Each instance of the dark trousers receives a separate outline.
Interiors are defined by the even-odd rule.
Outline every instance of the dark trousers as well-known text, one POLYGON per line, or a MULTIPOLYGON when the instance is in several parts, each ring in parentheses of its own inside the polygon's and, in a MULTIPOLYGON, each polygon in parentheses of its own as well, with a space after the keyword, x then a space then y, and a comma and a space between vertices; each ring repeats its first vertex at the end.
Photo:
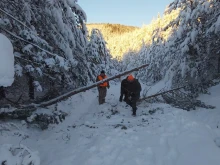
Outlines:
POLYGON ((105 99, 107 92, 107 88, 105 87, 98 87, 99 97, 99 104, 101 104, 105 103, 105 99))
POLYGON ((138 100, 140 96, 129 96, 128 100, 125 102, 132 107, 133 113, 134 114, 136 115, 137 105, 136 107, 137 100, 138 100))
POLYGON ((119 101, 120 100, 121 102, 123 99, 126 103, 128 100, 128 92, 123 92, 125 93, 121 93, 119 101), (124 99, 123 98, 124 95, 124 99))

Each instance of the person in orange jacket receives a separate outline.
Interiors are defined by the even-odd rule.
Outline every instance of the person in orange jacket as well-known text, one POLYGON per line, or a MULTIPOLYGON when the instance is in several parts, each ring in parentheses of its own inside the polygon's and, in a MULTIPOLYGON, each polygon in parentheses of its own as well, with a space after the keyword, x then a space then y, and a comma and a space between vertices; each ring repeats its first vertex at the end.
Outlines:
MULTIPOLYGON (((101 104, 105 103, 105 99, 107 92, 107 87, 109 90, 110 86, 108 81, 107 81, 103 83, 98 85, 99 99, 99 104, 101 104)), ((105 79, 107 79, 107 75, 106 77, 105 72, 106 71, 102 70, 100 75, 97 76, 96 82, 101 81, 105 79)))

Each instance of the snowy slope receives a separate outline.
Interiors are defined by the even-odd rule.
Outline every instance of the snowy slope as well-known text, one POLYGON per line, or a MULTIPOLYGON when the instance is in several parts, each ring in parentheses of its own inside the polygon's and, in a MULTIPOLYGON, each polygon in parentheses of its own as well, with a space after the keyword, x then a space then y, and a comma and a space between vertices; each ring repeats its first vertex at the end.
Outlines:
MULTIPOLYGON (((34 151, 37 151, 42 165, 59 165, 63 164, 68 165, 130 165, 194 165, 219 165, 220 159, 220 146, 219 142, 220 132, 218 126, 220 119, 220 105, 218 102, 220 95, 216 92, 220 90, 220 85, 210 89, 211 95, 205 95, 201 96, 201 100, 205 100, 210 104, 214 104, 217 108, 213 110, 199 109, 195 111, 188 112, 180 109, 174 108, 166 104, 155 104, 143 103, 138 106, 137 117, 131 117, 131 108, 118 101, 120 88, 119 84, 112 85, 107 94, 107 103, 98 106, 97 90, 93 89, 74 96, 70 99, 58 105, 58 110, 67 111, 69 115, 64 122, 58 125, 52 125, 48 130, 40 131, 32 125, 28 128, 26 124, 13 121, 18 127, 4 123, 0 123, 0 144, 10 144, 17 145, 21 144, 30 148, 34 151), (7 129, 3 129, 2 125, 7 125, 7 129), (149 115, 149 110, 156 112, 149 115)), ((45 110, 52 111, 53 107, 45 110)))

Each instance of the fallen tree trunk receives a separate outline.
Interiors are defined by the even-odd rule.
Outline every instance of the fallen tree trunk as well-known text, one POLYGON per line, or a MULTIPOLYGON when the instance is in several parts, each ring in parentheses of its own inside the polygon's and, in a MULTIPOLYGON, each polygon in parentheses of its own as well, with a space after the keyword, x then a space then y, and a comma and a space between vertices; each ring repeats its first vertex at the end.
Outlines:
POLYGON ((121 76, 125 75, 134 71, 138 71, 138 70, 148 66, 148 64, 144 64, 146 65, 143 65, 139 67, 132 69, 128 71, 123 72, 119 74, 103 80, 95 83, 91 85, 84 87, 79 88, 75 90, 71 91, 60 96, 51 100, 37 104, 33 104, 37 107, 44 107, 49 106, 63 100, 67 99, 67 98, 72 96, 81 92, 83 92, 90 89, 98 86, 98 85, 103 83, 104 82, 116 79, 116 78, 120 78, 121 76))
POLYGON ((214 109, 215 107, 211 105, 207 105, 203 102, 197 99, 191 95, 180 91, 180 89, 187 87, 188 86, 184 86, 176 88, 167 91, 161 92, 160 92, 156 94, 139 99, 138 102, 142 102, 141 101, 153 98, 155 98, 158 96, 162 96, 164 102, 168 104, 170 104, 175 107, 183 109, 188 111, 193 110, 195 110, 197 106, 198 107, 209 109, 214 109), (182 94, 179 94, 180 92, 182 94), (178 91, 179 93, 177 93, 178 91))
POLYGON ((158 93, 156 93, 156 94, 145 97, 138 100, 138 102, 142 102, 141 101, 149 99, 157 96, 167 94, 165 93, 173 92, 173 91, 181 89, 185 87, 186 86, 182 86, 182 87, 175 88, 170 90, 158 93))

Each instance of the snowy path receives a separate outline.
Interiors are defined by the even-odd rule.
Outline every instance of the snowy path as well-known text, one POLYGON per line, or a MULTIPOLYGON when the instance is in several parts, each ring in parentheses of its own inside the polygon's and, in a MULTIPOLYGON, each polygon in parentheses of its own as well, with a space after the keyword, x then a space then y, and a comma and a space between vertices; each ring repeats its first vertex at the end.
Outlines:
MULTIPOLYGON (((138 106, 137 117, 131 117, 131 108, 126 106, 124 102, 118 102, 119 92, 119 85, 112 85, 109 91, 106 99, 107 103, 99 106, 97 99, 97 91, 94 89, 72 97, 71 99, 59 104, 58 109, 64 110, 70 114, 62 124, 51 126, 50 129, 42 132, 35 129, 28 129, 24 126, 19 130, 15 129, 10 132, 5 131, 0 134, 0 144, 18 144, 25 135, 30 136, 20 143, 40 152, 39 153, 42 165, 59 165, 63 164, 68 165, 187 165, 220 165, 220 149, 215 142, 216 138, 220 137, 219 129, 216 126, 220 120, 220 105, 215 102, 211 102, 218 107, 214 110, 200 109, 196 111, 189 112, 179 109, 174 108, 169 105, 163 104, 150 104, 144 105, 142 104, 138 106), (154 114, 150 115, 148 110, 155 110, 154 114), (19 132, 22 136, 15 136, 15 132, 19 132)), ((212 88, 214 99, 218 101, 219 96, 216 91, 220 86, 212 88)), ((203 96, 209 104, 213 99, 203 96)))

